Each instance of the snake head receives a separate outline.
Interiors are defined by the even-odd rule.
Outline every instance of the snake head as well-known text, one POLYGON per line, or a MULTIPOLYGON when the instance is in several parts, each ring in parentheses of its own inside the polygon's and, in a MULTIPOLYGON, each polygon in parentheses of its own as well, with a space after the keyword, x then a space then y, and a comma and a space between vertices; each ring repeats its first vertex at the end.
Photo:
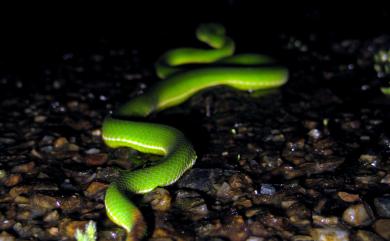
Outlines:
POLYGON ((208 23, 206 24, 202 24, 197 28, 196 35, 199 40, 206 43, 212 47, 215 48, 220 48, 224 45, 225 41, 225 29, 222 24, 214 23, 208 23))

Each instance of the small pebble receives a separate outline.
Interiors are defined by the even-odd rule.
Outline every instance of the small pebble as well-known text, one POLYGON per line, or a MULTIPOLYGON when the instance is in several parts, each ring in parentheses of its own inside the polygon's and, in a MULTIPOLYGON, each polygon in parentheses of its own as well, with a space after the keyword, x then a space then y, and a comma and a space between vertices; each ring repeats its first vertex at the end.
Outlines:
POLYGON ((297 236, 293 236, 291 239, 291 241, 313 241, 313 238, 311 236, 301 235, 295 235, 297 236))
POLYGON ((0 240, 3 241, 14 241, 16 240, 14 236, 11 235, 5 231, 2 231, 0 234, 0 240))
POLYGON ((353 241, 354 240, 359 241, 383 241, 383 239, 374 233, 373 233, 369 231, 363 230, 359 230, 355 233, 353 241))
POLYGON ((265 239, 261 237, 250 236, 244 241, 264 241, 265 239))
POLYGON ((315 129, 311 129, 313 130, 310 130, 308 134, 312 139, 316 140, 320 138, 321 138, 322 134, 320 131, 321 130, 315 129))
POLYGON ((0 143, 10 145, 16 143, 16 140, 12 139, 13 138, 4 137, 0 137, 0 143))
POLYGON ((174 206, 177 208, 181 210, 181 212, 194 221, 197 221, 208 216, 209 211, 205 201, 198 193, 193 191, 188 191, 180 190, 176 193, 176 197, 174 202, 174 206))
POLYGON ((331 216, 327 217, 318 215, 312 215, 313 223, 318 226, 334 226, 339 224, 339 222, 338 217, 334 216, 331 216))
POLYGON ((62 221, 62 222, 60 225, 60 232, 65 235, 69 238, 73 239, 76 231, 78 229, 84 231, 87 223, 89 222, 87 221, 70 221, 66 219, 62 221))
POLYGON ((7 172, 4 170, 0 169, 0 180, 5 178, 7 176, 7 172))
POLYGON ((32 162, 30 162, 16 166, 12 168, 11 172, 18 173, 30 173, 34 170, 35 166, 35 164, 32 160, 32 162))
POLYGON ((67 143, 68 145, 68 140, 64 137, 60 137, 56 139, 53 144, 54 148, 59 149, 63 148, 67 143))
POLYGON ((313 228, 315 229, 311 229, 310 234, 314 241, 349 241, 349 235, 348 231, 340 229, 332 228, 313 228))
POLYGON ((62 198, 59 203, 59 206, 64 213, 72 213, 78 211, 83 208, 84 203, 81 199, 80 196, 74 195, 64 198, 62 198))
POLYGON ((47 117, 42 115, 38 115, 34 117, 34 122, 38 123, 42 123, 46 121, 47 117))
POLYGON ((390 218, 390 196, 386 196, 384 197, 375 198, 374 200, 374 203, 376 210, 377 215, 384 218, 390 218))
POLYGON ((91 134, 94 136, 101 136, 101 129, 96 129, 92 130, 91 134))
POLYGON ((12 187, 20 183, 22 180, 23 179, 21 175, 19 174, 12 174, 10 175, 6 178, 5 178, 3 182, 5 186, 10 187, 12 187))
POLYGON ((100 194, 101 194, 106 190, 108 186, 107 184, 95 181, 93 182, 92 182, 84 192, 85 196, 90 198, 95 197, 96 197, 100 194))
POLYGON ((272 186, 272 184, 262 184, 260 188, 260 194, 265 195, 274 195, 276 191, 275 187, 272 186))
POLYGON ((342 216, 344 221, 353 226, 364 226, 368 225, 372 222, 374 218, 373 213, 371 209, 368 205, 369 204, 356 204, 358 205, 353 205, 347 208, 344 212, 342 216))
POLYGON ((71 143, 70 142, 67 146, 67 151, 72 152, 76 152, 80 150, 78 149, 80 149, 78 145, 71 143))
POLYGON ((95 154, 96 154, 100 153, 100 149, 95 148, 91 148, 87 150, 86 149, 85 153, 90 155, 95 154))
POLYGON ((48 233, 50 236, 54 236, 54 237, 58 236, 59 232, 59 229, 56 227, 52 227, 48 229, 48 233))
POLYGON ((39 194, 35 194, 31 196, 30 201, 31 205, 36 208, 47 210, 51 210, 59 207, 59 200, 54 197, 49 196, 47 195, 39 194))
POLYGON ((388 174, 380 180, 380 184, 381 183, 385 184, 390 185, 390 174, 388 174))
POLYGON ((143 199, 146 202, 150 203, 151 206, 153 210, 164 212, 169 210, 171 206, 171 201, 172 199, 170 194, 169 191, 163 188, 157 188, 154 190, 146 194, 143 199))
POLYGON ((44 216, 43 220, 47 223, 55 222, 59 220, 60 216, 57 210, 55 210, 50 212, 44 216))
POLYGON ((363 166, 370 167, 379 167, 379 166, 381 162, 380 158, 378 156, 369 154, 363 154, 359 157, 359 161, 363 166))
POLYGON ((360 200, 360 198, 358 194, 353 194, 345 192, 338 192, 337 194, 339 198, 346 202, 355 202, 360 200))
POLYGON ((390 219, 378 219, 372 226, 376 233, 380 235, 382 237, 387 240, 390 240, 390 219))
POLYGON ((105 153, 100 153, 96 154, 90 154, 85 157, 85 161, 87 165, 92 166, 98 166, 102 165, 107 162, 108 158, 108 155, 105 153))
POLYGON ((16 220, 19 221, 25 221, 30 220, 32 219, 32 215, 31 211, 27 210, 19 210, 16 216, 16 220))

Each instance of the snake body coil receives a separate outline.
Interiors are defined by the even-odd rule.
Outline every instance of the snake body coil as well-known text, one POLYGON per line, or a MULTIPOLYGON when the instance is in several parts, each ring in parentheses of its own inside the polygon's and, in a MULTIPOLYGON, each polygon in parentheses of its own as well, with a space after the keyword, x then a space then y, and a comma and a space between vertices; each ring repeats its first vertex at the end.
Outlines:
MULTIPOLYGON (((216 24, 204 24, 197 29, 197 38, 212 47, 211 49, 182 48, 169 51, 160 58, 156 65, 157 75, 164 80, 157 84, 144 94, 131 100, 117 111, 117 116, 127 117, 144 117, 153 112, 162 110, 179 104, 185 101, 200 90, 219 85, 226 85, 241 90, 253 90, 273 88, 280 86, 287 81, 288 71, 282 67, 263 65, 273 62, 270 58, 261 55, 251 54, 234 55, 234 42, 226 36, 223 26, 216 24), (199 68, 188 70, 182 69, 182 65, 195 63, 204 65, 199 68)), ((109 117, 104 121, 102 129, 103 139, 109 147, 130 147, 139 151, 163 156, 162 160, 155 165, 145 168, 132 171, 123 171, 118 180, 111 184, 107 190, 105 198, 105 204, 108 217, 115 223, 128 231, 128 240, 138 240, 144 235, 146 226, 139 210, 128 198, 127 193, 146 193, 159 186, 170 185, 179 179, 185 171, 192 167, 196 159, 196 154, 191 144, 179 130, 169 126, 156 124, 132 121, 109 117)))

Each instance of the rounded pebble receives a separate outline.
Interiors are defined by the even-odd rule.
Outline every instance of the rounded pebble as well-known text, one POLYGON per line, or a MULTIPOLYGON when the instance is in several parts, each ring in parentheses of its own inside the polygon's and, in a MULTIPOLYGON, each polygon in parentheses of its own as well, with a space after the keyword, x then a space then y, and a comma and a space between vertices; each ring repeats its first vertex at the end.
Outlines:
POLYGON ((373 213, 371 209, 368 205, 369 204, 356 204, 358 205, 353 205, 347 208, 344 212, 342 216, 344 221, 353 226, 364 226, 368 225, 372 222, 374 218, 373 213))
POLYGON ((390 196, 385 196, 387 197, 382 197, 376 198, 374 199, 374 203, 376 210, 376 214, 377 212, 378 216, 385 218, 390 218, 390 196))
POLYGON ((170 194, 169 191, 163 188, 157 188, 154 190, 146 194, 143 199, 146 202, 150 203, 151 206, 153 210, 164 212, 170 209, 171 205, 171 201, 172 199, 170 194))
POLYGON ((390 240, 390 219, 379 219, 372 225, 376 233, 380 235, 382 237, 387 240, 390 240))
POLYGON ((333 228, 315 228, 310 231, 310 234, 314 241, 349 241, 349 233, 345 230, 333 228))

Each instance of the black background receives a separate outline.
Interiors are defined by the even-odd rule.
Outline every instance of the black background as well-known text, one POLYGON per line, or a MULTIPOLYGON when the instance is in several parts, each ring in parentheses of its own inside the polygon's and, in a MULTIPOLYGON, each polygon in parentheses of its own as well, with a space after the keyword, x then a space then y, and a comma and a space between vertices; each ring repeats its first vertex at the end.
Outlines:
POLYGON ((128 49, 138 49, 153 59, 160 55, 164 50, 181 45, 193 44, 190 37, 194 35, 194 30, 199 23, 212 21, 223 23, 242 50, 249 49, 266 53, 271 52, 279 45, 278 41, 281 35, 294 36, 304 38, 312 34, 317 34, 319 44, 350 38, 365 39, 389 32, 389 9, 378 2, 370 5, 355 3, 341 7, 338 3, 328 3, 321 6, 305 6, 280 2, 272 2, 271 6, 258 1, 231 1, 184 1, 180 2, 162 1, 148 1, 136 4, 111 5, 91 3, 87 6, 79 6, 75 3, 66 5, 34 7, 25 6, 11 9, 3 8, 1 18, 2 33, 0 39, 0 71, 4 72, 21 74, 36 70, 39 65, 48 63, 53 64, 61 60, 62 54, 67 51, 83 51, 87 49, 93 50, 101 47, 103 43, 128 49))

